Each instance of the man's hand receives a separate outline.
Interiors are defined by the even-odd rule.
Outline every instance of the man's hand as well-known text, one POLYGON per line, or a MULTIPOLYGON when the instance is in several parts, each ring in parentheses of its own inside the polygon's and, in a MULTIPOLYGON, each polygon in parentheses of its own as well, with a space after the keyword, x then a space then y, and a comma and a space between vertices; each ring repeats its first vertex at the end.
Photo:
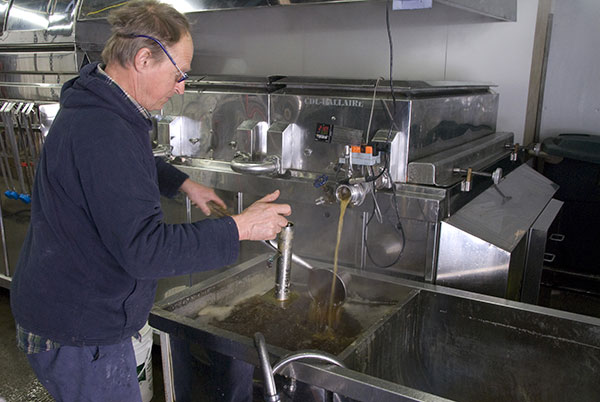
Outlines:
POLYGON ((237 225, 240 240, 274 240, 277 235, 288 222, 284 216, 289 216, 291 213, 291 207, 287 204, 272 204, 279 196, 279 190, 267 195, 254 203, 240 214, 232 217, 237 225))
POLYGON ((195 182, 188 178, 187 178, 180 187, 180 190, 186 193, 192 203, 202 210, 204 214, 208 216, 211 212, 207 204, 210 200, 214 202, 225 209, 228 208, 227 207, 223 200, 217 196, 213 189, 207 187, 195 182))

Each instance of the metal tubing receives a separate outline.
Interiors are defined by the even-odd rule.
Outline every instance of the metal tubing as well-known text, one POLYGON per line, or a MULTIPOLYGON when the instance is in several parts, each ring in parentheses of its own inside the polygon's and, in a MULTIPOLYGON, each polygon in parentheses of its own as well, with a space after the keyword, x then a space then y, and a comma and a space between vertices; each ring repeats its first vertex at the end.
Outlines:
POLYGON ((32 127, 30 119, 30 115, 35 105, 32 103, 26 105, 26 107, 22 114, 23 120, 23 124, 25 129, 27 144, 26 151, 27 149, 31 158, 28 167, 32 185, 33 186, 35 171, 38 161, 38 154, 36 148, 32 127))
POLYGON ((164 332, 160 332, 160 340, 163 374, 165 397, 166 402, 175 402, 174 378, 173 373, 173 366, 171 349, 170 342, 170 337, 169 333, 164 332))
POLYGON ((17 173, 18 182, 20 186, 21 194, 25 194, 27 192, 25 187, 22 167, 20 161, 19 151, 14 130, 14 125, 10 108, 4 112, 5 122, 5 131, 8 136, 12 150, 13 160, 17 173))
POLYGON ((334 356, 329 354, 325 352, 314 350, 306 350, 304 351, 298 352, 284 357, 278 362, 274 365, 272 370, 273 374, 278 374, 282 370, 284 366, 294 361, 301 360, 315 360, 327 362, 338 366, 346 369, 346 366, 334 356))
POLYGON ((293 223, 289 222, 286 227, 283 228, 278 238, 278 250, 280 255, 277 260, 276 282, 275 291, 275 298, 280 301, 288 300, 289 296, 289 292, 291 272, 292 253, 293 227, 293 223))
POLYGON ((18 134, 17 142, 19 149, 23 149, 23 161, 20 163, 24 170, 24 176, 27 186, 27 191, 23 192, 26 194, 31 194, 33 183, 33 173, 31 170, 34 154, 30 153, 29 140, 27 133, 24 114, 28 108, 28 104, 19 104, 19 106, 15 112, 15 121, 17 125, 19 136, 18 134))
MULTIPOLYGON (((185 199, 186 203, 186 221, 188 224, 192 223, 192 202, 190 198, 186 195, 185 199)), ((193 283, 193 274, 189 274, 187 275, 188 279, 188 286, 192 287, 193 283)), ((218 205, 212 201, 208 202, 211 203, 215 205, 218 205)))
POLYGON ((270 402, 277 402, 281 400, 277 392, 274 376, 288 364, 294 361, 301 360, 316 360, 334 364, 345 369, 345 365, 334 356, 324 352, 313 350, 306 350, 285 356, 272 367, 269 360, 265 339, 262 333, 256 332, 254 335, 254 342, 258 352, 260 364, 263 373, 264 383, 264 391, 265 401, 270 402))
POLYGON ((264 380, 264 391, 265 401, 272 402, 281 401, 277 391, 272 368, 270 363, 266 346, 266 342, 262 333, 258 332, 254 334, 254 342, 257 349, 264 380))
MULTIPOLYGON (((8 180, 8 176, 7 169, 5 166, 5 162, 3 141, 4 141, 2 137, 0 135, 0 168, 6 188, 7 191, 10 190, 10 185, 8 180)), ((10 168, 9 166, 8 169, 10 168)))
POLYGON ((360 270, 364 270, 366 266, 367 254, 367 250, 366 243, 368 231, 368 227, 367 223, 369 222, 369 212, 364 211, 362 214, 362 226, 361 231, 362 229, 361 244, 361 257, 360 270))
MULTIPOLYGON (((310 270, 308 282, 308 289, 310 296, 318 302, 323 300, 324 295, 323 291, 323 286, 327 286, 327 280, 323 278, 331 278, 333 274, 332 270, 320 268, 316 268, 300 257, 293 253, 291 253, 292 262, 296 263, 310 270)), ((336 291, 334 297, 334 304, 336 305, 343 302, 346 298, 347 292, 347 285, 351 277, 342 273, 338 273, 336 276, 336 291)), ((263 241, 261 242, 275 251, 279 254, 279 247, 272 241, 263 241)))
MULTIPOLYGON (((44 133, 41 128, 41 122, 40 124, 40 128, 39 130, 31 131, 33 132, 35 137, 36 137, 36 148, 38 152, 38 160, 42 150, 45 140, 44 133)), ((39 107, 36 111, 36 109, 32 109, 34 112, 35 117, 37 117, 38 124, 40 122, 39 109, 39 107)), ((33 128, 33 122, 30 115, 28 115, 28 124, 30 124, 33 128)))
POLYGON ((5 272, 7 277, 10 277, 10 273, 8 255, 8 254, 5 231, 3 217, 3 213, 1 203, 1 199, 0 202, 0 234, 2 242, 3 252, 3 256, 5 267, 5 272))
POLYGON ((13 122, 9 122, 7 110, 11 111, 10 110, 15 104, 11 102, 6 102, 0 110, 0 115, 2 118, 5 128, 4 135, 4 139, 0 139, 0 150, 2 154, 3 174, 4 172, 4 164, 6 164, 6 171, 7 175, 5 177, 8 183, 7 187, 7 191, 15 194, 14 199, 18 198, 18 194, 16 192, 9 159, 8 150, 8 124, 13 122))
POLYGON ((254 161, 247 155, 242 154, 235 156, 231 163, 231 169, 236 172, 244 174, 261 175, 273 175, 278 173, 279 169, 279 160, 274 156, 270 156, 261 161, 254 161))
POLYGON ((240 214, 243 212, 243 201, 244 195, 243 197, 243 192, 238 192, 237 195, 237 213, 240 214))
MULTIPOLYGON (((314 270, 314 267, 304 259, 293 253, 291 253, 292 262, 296 263, 308 269, 313 270, 314 270)), ((266 245, 270 248, 277 252, 279 252, 278 246, 271 240, 267 241, 262 241, 262 243, 266 245)))

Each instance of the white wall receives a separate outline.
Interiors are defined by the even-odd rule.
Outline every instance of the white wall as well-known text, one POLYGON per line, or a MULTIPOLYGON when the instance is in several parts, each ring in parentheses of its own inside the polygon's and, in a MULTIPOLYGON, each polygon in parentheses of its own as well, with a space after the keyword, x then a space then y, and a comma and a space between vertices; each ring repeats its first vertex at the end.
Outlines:
POLYGON ((552 10, 554 15, 549 53, 540 132, 541 140, 562 133, 579 133, 600 134, 600 2, 596 0, 580 0, 574 1, 554 0, 552 10))
MULTIPOLYGON (((389 77, 389 49, 385 19, 385 2, 376 2, 265 8, 202 13, 193 16, 196 51, 193 68, 195 74, 291 75, 363 78, 389 77)), ((433 9, 406 11, 393 11, 390 16, 394 54, 393 78, 400 80, 449 80, 490 82, 498 85, 496 90, 501 95, 497 130, 515 132, 517 142, 522 142, 538 0, 518 0, 518 22, 500 22, 458 9, 434 3, 433 9)))

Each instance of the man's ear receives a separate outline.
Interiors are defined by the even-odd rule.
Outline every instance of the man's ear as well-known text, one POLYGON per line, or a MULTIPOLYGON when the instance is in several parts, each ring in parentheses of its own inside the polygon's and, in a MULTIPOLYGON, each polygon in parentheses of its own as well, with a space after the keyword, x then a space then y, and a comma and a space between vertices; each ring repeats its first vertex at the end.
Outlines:
POLYGON ((150 63, 152 55, 151 51, 148 48, 144 47, 139 49, 135 56, 134 61, 134 67, 137 72, 141 72, 145 69, 150 66, 150 63))

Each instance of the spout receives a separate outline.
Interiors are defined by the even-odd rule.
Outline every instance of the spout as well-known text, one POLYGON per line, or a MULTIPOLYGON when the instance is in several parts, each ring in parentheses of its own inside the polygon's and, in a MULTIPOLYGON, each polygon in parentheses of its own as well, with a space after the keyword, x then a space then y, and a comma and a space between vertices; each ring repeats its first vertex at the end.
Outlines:
POLYGON ((360 206, 364 201, 370 189, 371 183, 361 182, 363 183, 351 184, 343 184, 337 187, 335 194, 337 200, 341 202, 343 200, 350 199, 350 203, 355 206, 360 206))

